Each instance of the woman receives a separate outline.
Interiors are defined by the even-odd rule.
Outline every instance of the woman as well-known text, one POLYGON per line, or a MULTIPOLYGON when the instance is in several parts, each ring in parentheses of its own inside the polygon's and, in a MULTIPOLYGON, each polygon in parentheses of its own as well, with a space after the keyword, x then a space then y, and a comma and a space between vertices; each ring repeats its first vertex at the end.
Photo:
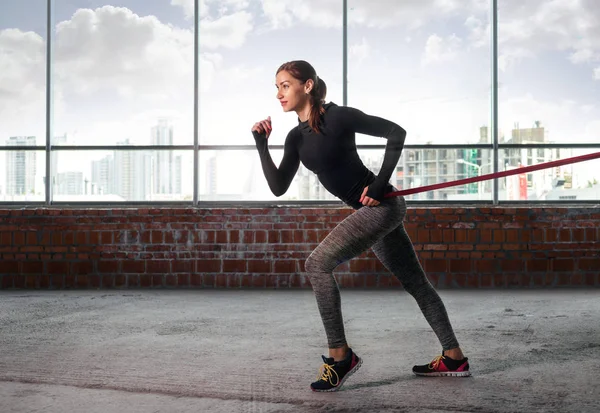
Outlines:
POLYGON ((428 376, 469 376, 469 365, 458 344, 442 301, 426 277, 402 222, 407 210, 404 197, 384 198, 385 194, 395 190, 388 182, 395 169, 403 148, 406 132, 399 126, 385 119, 367 115, 357 109, 324 102, 326 87, 311 65, 304 61, 292 61, 281 65, 276 74, 277 99, 281 102, 284 112, 296 111, 300 123, 290 131, 285 141, 283 158, 278 168, 274 163, 268 151, 268 138, 272 132, 271 117, 253 124, 252 129, 264 173, 271 191, 277 196, 283 195, 288 189, 301 162, 316 174, 324 187, 356 211, 334 228, 309 256, 305 264, 328 339, 329 357, 322 356, 324 362, 318 380, 310 385, 313 391, 336 391, 343 385, 344 381, 360 367, 362 360, 349 347, 345 337, 338 286, 332 273, 337 266, 371 248, 379 259, 401 282, 405 290, 415 298, 426 319, 442 344, 442 355, 437 357, 429 364, 413 367, 414 374, 428 376), (355 142, 356 132, 386 138, 387 142, 382 168, 377 176, 364 166, 358 155, 355 142))

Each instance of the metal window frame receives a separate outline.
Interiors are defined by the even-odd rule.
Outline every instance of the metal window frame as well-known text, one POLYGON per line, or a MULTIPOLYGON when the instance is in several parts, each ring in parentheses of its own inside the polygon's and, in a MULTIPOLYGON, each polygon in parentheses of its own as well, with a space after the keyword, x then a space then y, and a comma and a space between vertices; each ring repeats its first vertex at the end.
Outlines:
MULTIPOLYGON (((339 201, 324 200, 266 201, 202 201, 199 196, 199 151, 210 150, 224 151, 255 150, 255 145, 201 145, 199 141, 199 88, 200 84, 199 73, 200 0, 194 0, 194 94, 193 145, 112 145, 104 146, 92 145, 78 146, 68 145, 52 146, 53 126, 53 67, 52 63, 54 50, 54 0, 47 0, 46 57, 45 75, 46 79, 45 107, 45 146, 0 146, 0 151, 45 151, 46 164, 45 169, 46 176, 44 201, 22 202, 0 201, 0 206, 41 206, 60 205, 61 207, 106 206, 164 205, 213 207, 218 206, 264 207, 282 205, 318 206, 323 205, 344 205, 339 201), (52 184, 50 184, 52 167, 52 152, 69 151, 99 151, 97 150, 129 151, 152 150, 156 151, 179 150, 193 150, 193 201, 144 201, 102 202, 87 201, 81 202, 57 202, 53 200, 52 184)), ((491 144, 481 144, 405 145, 405 149, 488 149, 492 151, 493 172, 499 172, 499 151, 508 148, 550 148, 587 149, 600 148, 600 144, 500 144, 498 138, 498 0, 490 0, 490 60, 491 64, 490 119, 491 144)), ((493 179, 492 200, 445 201, 435 200, 408 200, 409 203, 436 206, 482 204, 480 205, 521 204, 533 205, 540 204, 575 205, 598 204, 600 200, 562 201, 506 201, 498 199, 499 187, 499 179, 493 179)), ((342 38, 343 60, 342 70, 343 104, 348 105, 348 0, 342 0, 342 38)), ((386 145, 357 145, 357 150, 384 150, 386 145)), ((271 150, 282 150, 284 145, 272 145, 271 150)))

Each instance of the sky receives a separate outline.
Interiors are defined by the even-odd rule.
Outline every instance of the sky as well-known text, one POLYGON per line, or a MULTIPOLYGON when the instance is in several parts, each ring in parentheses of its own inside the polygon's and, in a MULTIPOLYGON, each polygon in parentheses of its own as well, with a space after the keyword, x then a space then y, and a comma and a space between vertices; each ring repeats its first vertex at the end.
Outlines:
MULTIPOLYGON (((172 119, 176 144, 193 144, 193 0, 54 0, 53 119, 54 136, 68 134, 71 145, 112 144, 129 139, 130 143, 150 144, 150 129, 162 118, 172 119)), ((408 130, 407 143, 461 144, 479 142, 479 127, 490 125, 490 2, 486 0, 348 0, 349 66, 348 105, 394 121, 408 130)), ((273 120, 272 144, 282 144, 289 130, 297 124, 296 114, 283 114, 275 96, 274 76, 281 62, 302 58, 311 62, 328 86, 327 100, 342 105, 342 0, 202 0, 200 14, 200 144, 252 144, 251 124, 270 115, 273 120)), ((501 134, 508 138, 515 124, 527 129, 539 120, 551 142, 562 143, 600 142, 600 12, 594 0, 499 0, 499 119, 501 134)), ((0 4, 0 144, 11 135, 35 135, 44 143, 46 0, 3 0, 0 4)), ((237 180, 226 170, 255 158, 252 152, 241 152, 229 156, 220 176, 221 184, 235 187, 237 180)), ((66 154, 58 172, 96 160, 93 154, 66 154)), ((360 136, 358 143, 383 144, 381 138, 360 136)))

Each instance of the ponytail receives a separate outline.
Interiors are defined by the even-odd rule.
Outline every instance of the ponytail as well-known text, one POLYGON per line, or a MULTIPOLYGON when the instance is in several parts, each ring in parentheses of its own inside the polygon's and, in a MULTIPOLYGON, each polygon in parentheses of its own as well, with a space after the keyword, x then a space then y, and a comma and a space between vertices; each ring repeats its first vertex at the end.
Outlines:
POLYGON ((311 105, 311 109, 309 115, 308 123, 311 128, 317 133, 321 132, 319 126, 321 120, 321 116, 326 112, 323 106, 327 90, 325 82, 320 78, 316 75, 316 80, 313 87, 310 92, 309 97, 311 105))

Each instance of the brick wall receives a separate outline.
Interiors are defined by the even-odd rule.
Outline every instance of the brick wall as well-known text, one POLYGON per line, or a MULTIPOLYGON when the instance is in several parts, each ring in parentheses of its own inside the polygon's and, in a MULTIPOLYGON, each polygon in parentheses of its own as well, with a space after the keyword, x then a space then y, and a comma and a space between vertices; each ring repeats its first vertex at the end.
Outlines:
MULTIPOLYGON (((48 208, 0 209, 0 289, 29 288, 50 289, 73 288, 262 288, 311 288, 303 271, 305 258, 338 222, 352 212, 346 208, 304 208, 282 207, 233 209, 159 208, 70 209, 48 208)), ((600 210, 596 208, 415 208, 409 209, 405 224, 422 263, 432 282, 440 288, 562 287, 600 287, 600 210)), ((370 251, 337 268, 336 276, 341 287, 398 288, 399 284, 381 265, 370 251)))

